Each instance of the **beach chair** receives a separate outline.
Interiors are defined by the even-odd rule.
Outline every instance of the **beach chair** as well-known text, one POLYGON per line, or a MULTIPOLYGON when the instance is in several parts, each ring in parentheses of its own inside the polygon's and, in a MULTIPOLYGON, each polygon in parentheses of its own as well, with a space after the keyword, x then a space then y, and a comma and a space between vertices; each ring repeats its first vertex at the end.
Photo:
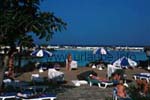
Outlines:
POLYGON ((13 81, 4 83, 4 87, 6 88, 9 87, 13 87, 11 88, 16 90, 21 88, 25 86, 29 86, 29 83, 24 81, 14 80, 13 81))
POLYGON ((134 74, 133 77, 135 80, 140 79, 145 79, 149 84, 150 80, 150 73, 140 73, 138 74, 134 74))
POLYGON ((40 83, 44 82, 44 78, 42 77, 38 74, 32 74, 31 77, 32 82, 39 83, 40 83))
POLYGON ((14 92, 8 93, 10 92, 6 93, 1 93, 0 96, 0 100, 16 100, 16 93, 14 92))
POLYGON ((56 94, 47 93, 47 91, 46 91, 48 88, 48 86, 44 86, 38 85, 39 86, 35 85, 37 86, 31 86, 25 87, 24 86, 23 91, 17 93, 16 96, 17 100, 56 100, 56 94))
POLYGON ((72 61, 70 65, 72 71, 72 69, 77 69, 77 61, 72 61))
MULTIPOLYGON (((42 93, 44 94, 39 94, 31 96, 24 97, 20 96, 16 97, 20 100, 20 99, 23 100, 56 100, 56 95, 54 94, 46 93, 42 93)), ((25 95, 24 93, 23 95, 25 95)))
POLYGON ((112 86, 113 84, 113 82, 111 81, 102 81, 95 79, 93 79, 89 77, 87 77, 87 80, 90 86, 95 85, 93 84, 97 84, 99 87, 104 89, 108 87, 108 86, 112 86))

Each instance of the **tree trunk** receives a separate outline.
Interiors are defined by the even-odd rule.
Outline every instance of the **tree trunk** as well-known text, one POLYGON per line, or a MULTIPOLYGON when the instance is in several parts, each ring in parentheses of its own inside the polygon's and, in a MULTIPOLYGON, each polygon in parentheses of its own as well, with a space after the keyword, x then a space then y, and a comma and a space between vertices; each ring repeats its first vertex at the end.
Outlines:
POLYGON ((9 52, 8 55, 9 57, 8 62, 9 60, 8 65, 8 77, 12 78, 13 80, 14 76, 14 56, 17 52, 17 51, 16 47, 11 47, 9 52))
POLYGON ((2 90, 3 86, 3 81, 4 77, 5 67, 2 67, 0 70, 0 77, 1 75, 0 80, 0 90, 2 90))
POLYGON ((22 62, 22 46, 20 46, 20 51, 18 57, 18 67, 21 67, 22 63, 21 60, 22 62))
POLYGON ((8 55, 5 55, 4 58, 2 56, 0 67, 0 77, 1 75, 0 80, 0 88, 2 89, 3 82, 5 70, 8 66, 8 62, 9 58, 8 60, 8 55))

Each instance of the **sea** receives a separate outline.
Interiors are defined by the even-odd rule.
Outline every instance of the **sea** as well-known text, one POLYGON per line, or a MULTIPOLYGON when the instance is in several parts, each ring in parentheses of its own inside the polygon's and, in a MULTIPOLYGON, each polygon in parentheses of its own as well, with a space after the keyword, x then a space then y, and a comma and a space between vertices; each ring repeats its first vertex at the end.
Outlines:
POLYGON ((38 58, 33 59, 33 58, 24 59, 23 58, 22 63, 21 67, 22 66, 26 64, 30 61, 31 62, 36 62, 34 63, 39 62, 39 63, 42 62, 65 62, 68 54, 72 54, 72 56, 73 60, 77 61, 79 67, 84 67, 88 64, 92 62, 98 61, 102 61, 108 63, 112 63, 116 60, 124 56, 129 58, 137 62, 142 61, 144 61, 148 59, 144 51, 134 50, 131 51, 127 50, 108 50, 108 53, 104 55, 105 54, 93 54, 93 50, 83 49, 57 49, 52 51, 50 52, 52 52, 52 56, 50 57, 43 57, 36 59, 38 58))

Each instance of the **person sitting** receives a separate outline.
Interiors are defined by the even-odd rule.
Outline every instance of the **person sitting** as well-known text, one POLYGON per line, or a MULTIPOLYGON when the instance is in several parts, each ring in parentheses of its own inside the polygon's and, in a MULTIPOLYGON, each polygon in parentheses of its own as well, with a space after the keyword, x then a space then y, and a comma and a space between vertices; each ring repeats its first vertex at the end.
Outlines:
POLYGON ((148 82, 146 80, 142 80, 138 79, 137 78, 136 83, 138 87, 139 92, 140 90, 140 94, 144 96, 148 94, 148 90, 149 86, 148 82), (142 92, 143 92, 143 93, 142 94, 142 92))
POLYGON ((131 98, 127 95, 126 90, 126 88, 123 84, 123 80, 119 80, 119 83, 116 87, 117 91, 117 95, 119 98, 119 100, 131 100, 131 98))

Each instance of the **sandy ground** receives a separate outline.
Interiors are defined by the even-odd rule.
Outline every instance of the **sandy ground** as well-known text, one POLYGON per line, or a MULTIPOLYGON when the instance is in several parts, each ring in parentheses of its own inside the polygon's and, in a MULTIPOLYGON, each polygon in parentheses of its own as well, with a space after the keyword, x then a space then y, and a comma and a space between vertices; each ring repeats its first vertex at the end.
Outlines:
MULTIPOLYGON (((97 76, 106 77, 107 70, 106 68, 102 70, 94 69, 93 69, 89 67, 81 67, 76 70, 68 71, 65 70, 65 68, 60 68, 62 69, 58 70, 64 72, 65 76, 66 83, 62 85, 57 86, 57 88, 55 88, 51 87, 51 92, 56 94, 57 96, 57 100, 106 100, 106 98, 111 98, 112 98, 113 88, 115 87, 108 87, 105 89, 99 88, 98 86, 94 86, 90 87, 87 83, 87 85, 82 85, 78 87, 74 86, 74 85, 71 81, 71 80, 75 80, 77 79, 77 75, 83 72, 90 70, 93 70, 99 75, 97 76)), ((24 81, 31 81, 31 74, 39 74, 43 77, 47 77, 48 73, 47 71, 40 73, 39 72, 38 70, 33 70, 35 71, 25 73, 18 77, 16 79, 24 81)), ((131 83, 135 83, 135 80, 133 78, 133 74, 138 73, 144 72, 148 72, 148 71, 143 69, 137 68, 133 69, 125 69, 125 74, 126 74, 128 79, 132 81, 131 83)), ((112 99, 108 99, 110 100, 112 99)), ((130 83, 129 84, 130 86, 130 83)))
MULTIPOLYGON (((103 69, 104 70, 99 70, 95 68, 96 69, 93 69, 89 67, 81 67, 76 70, 68 71, 67 72, 65 68, 62 68, 58 71, 64 72, 65 76, 65 80, 67 81, 67 84, 70 83, 71 80, 77 80, 77 75, 81 73, 86 71, 91 70, 95 71, 98 75, 98 76, 105 77, 106 79, 107 72, 107 68, 103 69)), ((35 71, 23 73, 22 75, 17 77, 16 79, 24 81, 30 81, 31 79, 31 75, 34 74, 38 74, 43 77, 47 77, 48 75, 48 71, 45 71, 41 73, 37 70, 33 70, 35 71)), ((133 80, 133 74, 137 73, 148 72, 147 70, 140 68, 137 68, 133 69, 123 69, 125 70, 125 74, 126 74, 128 79, 133 80)))

